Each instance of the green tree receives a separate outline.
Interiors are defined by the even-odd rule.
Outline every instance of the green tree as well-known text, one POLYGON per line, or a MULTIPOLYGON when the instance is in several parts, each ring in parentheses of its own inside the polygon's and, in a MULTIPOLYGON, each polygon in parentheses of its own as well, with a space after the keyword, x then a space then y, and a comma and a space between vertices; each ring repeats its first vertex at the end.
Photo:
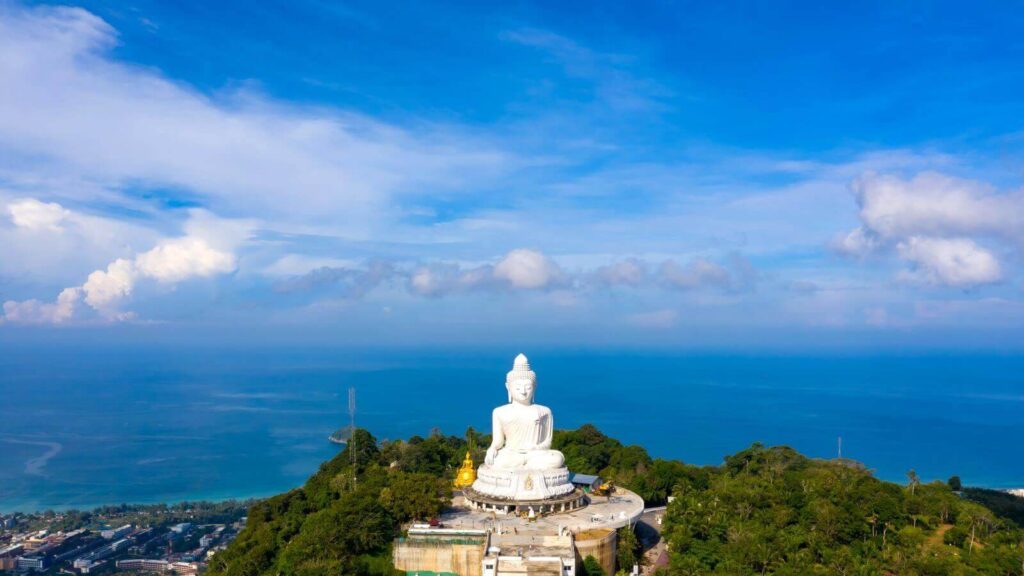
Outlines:
POLYGON ((580 576, 605 576, 605 572, 597 559, 593 555, 588 555, 584 560, 582 570, 583 574, 580 576))
POLYGON ((451 502, 452 491, 450 482, 446 478, 423 473, 415 473, 395 472, 390 475, 388 486, 381 490, 379 501, 398 521, 403 522, 414 519, 427 519, 435 517, 451 502))
MULTIPOLYGON (((966 488, 959 498, 945 482, 921 483, 914 473, 909 488, 876 479, 865 466, 849 461, 825 461, 806 458, 790 448, 755 445, 726 458, 721 466, 700 468, 673 461, 649 460, 642 449, 623 445, 589 425, 574 431, 556 431, 556 444, 564 447, 567 457, 590 468, 576 470, 603 474, 656 499, 675 495, 664 516, 662 537, 668 541, 671 576, 706 574, 804 576, 891 574, 970 576, 985 574, 1021 574, 1024 567, 1024 533, 1012 519, 1024 510, 1009 494, 966 488), (972 500, 991 503, 991 509, 972 500)), ((428 437, 378 444, 366 431, 354 431, 364 444, 325 462, 303 487, 251 505, 248 524, 229 547, 210 560, 209 576, 395 576, 388 549, 404 521, 436 515, 450 500, 450 474, 465 455, 467 440, 437 433, 428 437)), ((640 551, 633 531, 622 529, 617 561, 621 570, 628 570, 640 551)), ((596 558, 586 557, 581 574, 604 574, 596 558)), ((186 508, 168 507, 168 513, 186 515, 186 508)), ((114 507, 121 514, 129 507, 114 507)))
POLYGON ((642 546, 638 539, 634 530, 631 526, 626 526, 618 529, 617 554, 617 568, 621 571, 631 571, 634 565, 638 563, 642 552, 642 546))

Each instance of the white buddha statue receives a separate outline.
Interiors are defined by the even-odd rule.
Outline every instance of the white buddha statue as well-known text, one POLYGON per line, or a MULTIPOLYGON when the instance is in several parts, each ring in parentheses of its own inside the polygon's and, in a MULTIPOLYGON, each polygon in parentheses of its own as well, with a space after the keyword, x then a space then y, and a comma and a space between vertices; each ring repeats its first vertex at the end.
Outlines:
POLYGON ((507 374, 506 381, 509 402, 493 410, 492 419, 493 429, 492 442, 486 453, 485 462, 477 471, 477 477, 471 488, 471 493, 510 501, 542 501, 567 495, 573 492, 574 488, 570 481, 562 453, 551 449, 553 433, 553 417, 550 408, 533 403, 536 385, 536 374, 531 370, 527 357, 521 354, 515 358, 513 369, 507 374))
POLYGON ((485 463, 497 469, 534 469, 543 470, 559 468, 565 463, 562 453, 551 449, 553 430, 553 412, 547 407, 534 403, 536 384, 536 374, 532 371, 525 355, 519 354, 515 359, 513 369, 507 374, 506 383, 510 403, 494 409, 492 417, 493 439, 485 458, 485 463))

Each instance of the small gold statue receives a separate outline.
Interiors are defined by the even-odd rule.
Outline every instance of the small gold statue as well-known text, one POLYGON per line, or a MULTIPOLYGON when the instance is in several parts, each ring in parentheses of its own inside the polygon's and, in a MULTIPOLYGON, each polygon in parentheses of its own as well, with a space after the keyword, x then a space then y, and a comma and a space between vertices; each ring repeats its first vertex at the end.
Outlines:
POLYGON ((471 486, 476 479, 476 475, 473 461, 470 453, 468 450, 453 485, 457 488, 465 488, 471 486))

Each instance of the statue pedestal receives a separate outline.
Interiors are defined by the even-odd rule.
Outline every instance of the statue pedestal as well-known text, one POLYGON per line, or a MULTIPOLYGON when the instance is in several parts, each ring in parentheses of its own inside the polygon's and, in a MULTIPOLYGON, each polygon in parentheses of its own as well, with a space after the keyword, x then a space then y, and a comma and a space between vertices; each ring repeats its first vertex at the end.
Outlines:
POLYGON ((569 480, 569 470, 565 467, 545 470, 527 469, 497 469, 485 464, 477 469, 477 478, 471 487, 475 492, 492 498, 519 502, 547 500, 560 497, 573 492, 574 487, 569 480))

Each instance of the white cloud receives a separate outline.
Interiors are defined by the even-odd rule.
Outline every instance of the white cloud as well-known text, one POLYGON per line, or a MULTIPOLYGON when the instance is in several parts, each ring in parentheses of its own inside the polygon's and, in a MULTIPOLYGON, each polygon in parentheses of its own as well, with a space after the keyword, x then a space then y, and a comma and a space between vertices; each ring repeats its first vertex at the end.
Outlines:
POLYGON ((494 266, 494 277, 506 281, 514 288, 536 289, 544 288, 563 281, 565 276, 560 267, 540 252, 527 249, 517 249, 511 251, 494 266))
POLYGON ((12 222, 15 226, 32 230, 46 230, 58 232, 62 230, 61 224, 69 216, 70 212, 57 203, 45 203, 32 198, 18 200, 7 205, 7 209, 12 222))
MULTIPOLYGON (((213 248, 206 238, 188 235, 180 237, 162 240, 153 248, 130 259, 117 258, 103 269, 92 271, 81 286, 66 288, 54 303, 43 303, 36 300, 4 302, 4 319, 13 323, 45 323, 58 324, 70 321, 74 317, 75 305, 83 293, 84 302, 108 320, 125 320, 133 315, 119 311, 120 303, 132 294, 140 279, 152 279, 165 284, 174 284, 190 278, 229 273, 236 269, 236 257, 233 253, 213 248)), ((186 230, 199 231, 207 228, 214 229, 211 215, 202 211, 193 211, 191 221, 185 225, 186 230)), ((237 231, 245 227, 238 223, 224 220, 219 241, 228 246, 242 237, 237 231)))
POLYGON ((442 296, 455 292, 498 287, 494 274, 494 266, 487 264, 469 268, 463 268, 460 264, 440 262, 417 266, 408 277, 408 287, 411 292, 422 296, 435 297, 442 296))
MULTIPOLYGON (((7 6, 0 8, 0 75, 5 89, 0 92, 0 144, 17 154, 5 154, 0 167, 21 172, 29 164, 42 173, 102 184, 101 194, 127 185, 172 187, 185 190, 216 212, 243 215, 274 215, 275 223, 283 227, 306 227, 366 234, 386 216, 388 201, 392 196, 459 189, 469 179, 481 180, 505 170, 506 155, 457 127, 435 124, 418 124, 416 133, 360 115, 322 108, 287 105, 246 89, 220 92, 213 98, 165 77, 155 70, 120 63, 109 54, 118 41, 116 31, 100 18, 80 8, 7 6)), ((96 187, 67 188, 64 193, 81 201, 95 200, 96 187)), ((138 202, 122 195, 121 202, 138 202)))
POLYGON ((118 259, 108 265, 107 270, 98 270, 91 273, 80 289, 86 294, 85 299, 86 303, 96 309, 107 309, 132 293, 137 276, 137 272, 133 262, 123 259, 118 259))
POLYGON ((0 247, 4 248, 0 260, 0 277, 26 279, 38 285, 67 285, 120 257, 129 257, 133 252, 152 246, 165 233, 149 219, 119 219, 88 214, 72 210, 56 202, 41 200, 37 198, 12 198, 8 191, 0 189, 0 213, 5 221, 10 217, 11 226, 0 225, 0 247))
POLYGON ((465 273, 455 264, 447 264, 440 263, 436 264, 423 265, 416 268, 409 277, 409 289, 414 293, 425 296, 440 296, 456 290, 464 285, 461 280, 465 273))
MULTIPOLYGON (((433 263, 418 266, 408 274, 408 288, 412 293, 425 296, 442 296, 454 292, 489 289, 494 290, 531 290, 565 288, 577 292, 591 288, 619 286, 638 289, 660 285, 667 288, 685 290, 707 288, 735 291, 752 287, 757 273, 744 257, 736 254, 727 259, 727 265, 722 265, 703 258, 694 258, 684 266, 671 259, 663 261, 656 274, 650 274, 651 264, 639 258, 630 258, 589 269, 585 268, 572 274, 568 273, 559 265, 541 252, 527 249, 517 249, 509 252, 496 263, 465 268, 456 263, 433 263)), ((564 294, 554 296, 564 299, 570 292, 563 290, 564 294)))
POLYGON ((81 296, 81 288, 66 288, 58 296, 54 303, 46 303, 33 299, 20 302, 8 301, 3 304, 3 320, 8 322, 26 324, 60 324, 68 321, 73 317, 76 306, 81 296))
POLYGON ((139 255, 135 261, 136 270, 142 275, 153 278, 161 282, 177 282, 192 277, 205 277, 234 271, 236 267, 236 257, 232 254, 214 249, 202 238, 184 237, 164 241, 149 251, 139 255))
POLYGON ((833 246, 842 253, 858 256, 894 250, 898 256, 912 266, 912 270, 902 272, 901 277, 954 287, 969 287, 997 282, 1003 278, 1003 270, 995 253, 979 244, 980 238, 1014 251, 1024 243, 1024 193, 999 194, 983 183, 948 176, 932 172, 923 172, 908 180, 893 176, 867 173, 854 180, 852 187, 860 207, 859 215, 862 225, 836 241, 833 246))
POLYGON ((1002 271, 997 259, 988 251, 969 239, 959 238, 952 239, 919 237, 914 236, 900 243, 898 249, 901 256, 915 265, 917 274, 930 282, 958 287, 966 287, 997 282, 1002 279, 1002 271))
POLYGON ((494 264, 487 264, 466 268, 457 263, 448 262, 432 263, 418 266, 409 274, 408 285, 410 292, 424 296, 441 296, 454 292, 482 289, 499 289, 532 290, 548 288, 563 285, 569 278, 559 265, 540 252, 528 249, 513 249, 494 264))
POLYGON ((880 244, 880 241, 875 234, 862 227, 858 227, 835 240, 833 244, 834 248, 841 253, 851 256, 862 257, 866 256, 877 250, 880 244))
POLYGON ((909 180, 886 175, 866 174, 855 180, 852 187, 860 206, 860 217, 866 229, 884 238, 903 238, 916 235, 943 236, 970 234, 985 234, 1024 238, 1024 194, 994 194, 988 186, 978 182, 955 178, 932 172, 924 172, 909 180))

